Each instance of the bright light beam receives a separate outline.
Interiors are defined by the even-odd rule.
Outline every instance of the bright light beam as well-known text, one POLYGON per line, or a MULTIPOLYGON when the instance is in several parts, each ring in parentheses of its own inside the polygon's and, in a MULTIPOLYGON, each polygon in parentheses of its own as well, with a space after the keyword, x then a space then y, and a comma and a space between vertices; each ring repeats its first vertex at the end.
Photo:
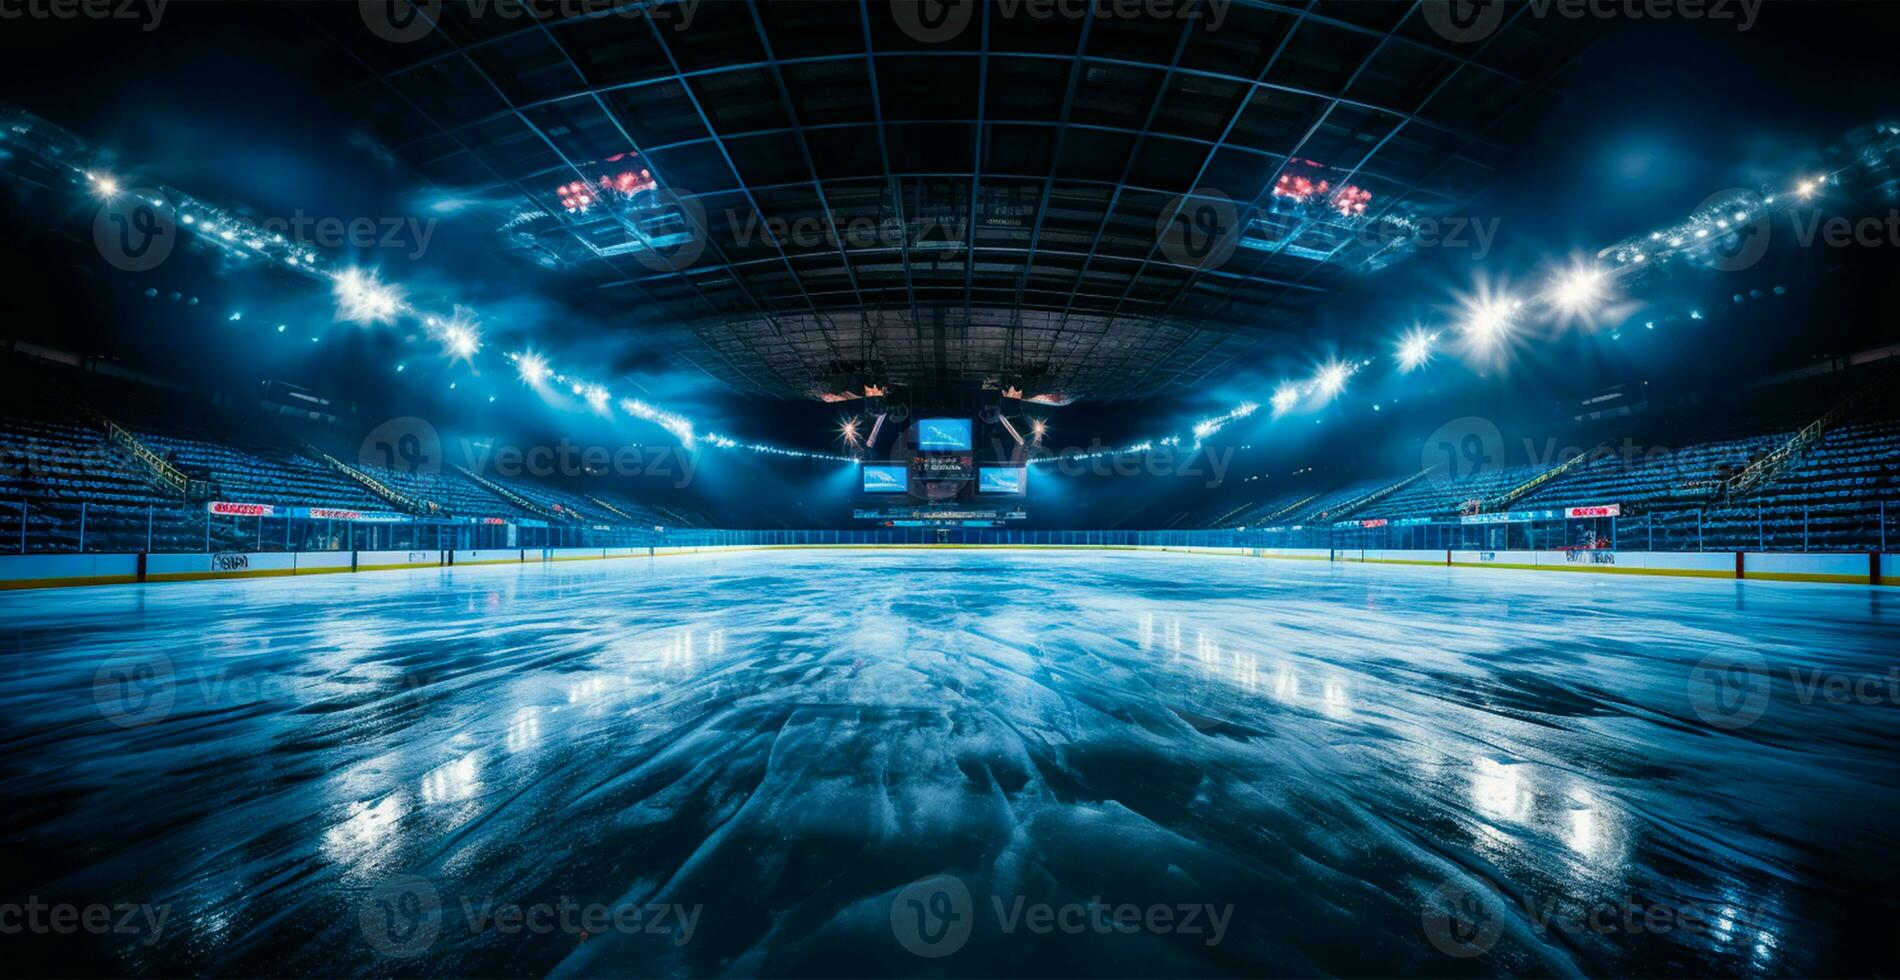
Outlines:
POLYGON ((1510 333, 1515 325, 1516 315, 1523 304, 1519 301, 1501 297, 1497 299, 1483 300, 1467 305, 1467 315, 1460 329, 1474 348, 1482 352, 1494 350, 1510 333))
POLYGON ((333 292, 337 305, 337 319, 365 325, 392 322, 401 312, 404 306, 400 287, 382 283, 374 270, 346 269, 334 277, 333 292))
POLYGON ((544 358, 534 352, 523 352, 515 357, 518 374, 522 380, 534 387, 541 387, 548 378, 550 370, 544 358))
POLYGON ((443 332, 444 343, 447 350, 457 357, 470 358, 479 350, 480 344, 479 339, 472 328, 461 324, 450 324, 443 332))
POLYGON ((625 399, 619 404, 628 414, 653 422, 674 435, 687 448, 693 448, 695 441, 695 433, 691 421, 679 415, 655 407, 636 399, 625 399))
POLYGON ((1429 361, 1433 352, 1433 346, 1439 334, 1433 332, 1427 332, 1421 329, 1414 329, 1402 339, 1397 352, 1401 372, 1409 372, 1421 367, 1429 361))
POLYGON ((1599 267, 1588 265, 1576 265, 1558 278, 1549 295, 1550 302, 1561 312, 1572 318, 1586 319, 1594 315, 1608 297, 1609 281, 1607 272, 1599 267))
POLYGON ((1286 414, 1297 404, 1301 394, 1299 387, 1289 382, 1282 382, 1276 389, 1270 400, 1274 415, 1278 416, 1286 414))
POLYGON ((1313 380, 1313 387, 1319 392, 1329 398, 1342 391, 1353 370, 1348 365, 1338 362, 1330 362, 1322 366, 1313 380))
POLYGON ((1258 408, 1257 403, 1249 401, 1242 403, 1223 415, 1204 419, 1196 423, 1192 429, 1195 439, 1196 448, 1207 438, 1231 423, 1251 416, 1258 408))

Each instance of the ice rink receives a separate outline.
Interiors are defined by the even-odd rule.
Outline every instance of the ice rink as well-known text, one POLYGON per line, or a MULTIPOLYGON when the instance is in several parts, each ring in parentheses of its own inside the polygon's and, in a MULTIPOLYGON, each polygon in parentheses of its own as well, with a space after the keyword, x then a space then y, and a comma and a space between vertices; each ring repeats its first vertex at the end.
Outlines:
POLYGON ((1878 588, 1288 561, 1128 551, 789 551, 0 594, 7 659, 0 687, 7 903, 112 905, 112 935, 9 937, 9 972, 78 974, 1057 975, 1869 974, 1892 971, 1900 781, 1895 645, 1900 594, 1878 588))

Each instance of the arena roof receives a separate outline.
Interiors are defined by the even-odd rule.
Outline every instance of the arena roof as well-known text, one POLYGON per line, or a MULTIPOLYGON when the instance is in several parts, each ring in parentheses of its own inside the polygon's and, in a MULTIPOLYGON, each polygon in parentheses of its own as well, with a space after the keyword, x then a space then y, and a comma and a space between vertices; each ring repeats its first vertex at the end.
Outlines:
POLYGON ((358 58, 364 73, 345 93, 374 115, 373 130, 404 165, 446 195, 494 208, 504 247, 572 279, 575 294, 637 330, 677 331, 679 355, 734 388, 797 398, 837 391, 855 376, 914 383, 1011 376, 1071 397, 1128 398, 1193 384, 1297 339, 1327 297, 1404 254, 1408 223, 1454 213, 1504 170, 1555 93, 1549 83, 1591 36, 1586 22, 1532 16, 1519 4, 1483 39, 1456 44, 1435 31, 1422 3, 1345 2, 1142 5, 971 4, 961 30, 921 31, 901 2, 707 2, 656 6, 645 17, 592 5, 507 18, 459 4, 419 3, 435 28, 404 44, 370 30, 355 4, 321 4, 313 15, 358 58), (705 214, 703 246, 663 261, 649 217, 608 201, 577 209, 574 188, 631 173, 647 204, 677 194, 681 215, 705 214), (1228 230, 1213 255, 1170 246, 1158 228, 1207 220, 1228 230))

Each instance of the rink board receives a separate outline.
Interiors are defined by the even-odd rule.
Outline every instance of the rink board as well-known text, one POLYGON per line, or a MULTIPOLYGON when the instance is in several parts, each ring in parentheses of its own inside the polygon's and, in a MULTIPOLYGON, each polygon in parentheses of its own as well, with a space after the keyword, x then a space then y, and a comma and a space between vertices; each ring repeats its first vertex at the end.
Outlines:
POLYGON ((148 555, 0 555, 0 590, 88 585, 269 577, 441 567, 624 559, 740 550, 961 549, 1151 551, 1288 560, 1687 577, 1846 584, 1896 584, 1900 579, 1900 555, 1872 553, 1808 554, 1708 552, 1410 550, 1253 548, 1235 546, 1083 545, 886 544, 882 545, 748 545, 517 549, 162 554, 148 555))

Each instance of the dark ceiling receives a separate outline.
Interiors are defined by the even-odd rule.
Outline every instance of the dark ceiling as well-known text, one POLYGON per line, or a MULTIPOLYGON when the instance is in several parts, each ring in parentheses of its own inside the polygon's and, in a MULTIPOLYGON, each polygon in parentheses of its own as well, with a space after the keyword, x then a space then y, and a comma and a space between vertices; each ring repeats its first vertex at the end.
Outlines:
POLYGON ((370 30, 356 4, 316 4, 307 12, 360 62, 364 78, 345 94, 373 113, 372 129, 405 166, 443 194, 492 209, 503 246, 573 282, 574 294, 633 329, 671 333, 679 356, 733 388, 786 397, 824 396, 864 377, 922 383, 1009 377, 1070 397, 1121 399, 1191 385, 1298 341, 1319 303, 1407 252, 1405 230, 1421 219, 1455 214, 1506 167, 1557 94, 1550 82, 1593 35, 1587 21, 1534 17, 1520 4, 1485 39, 1456 45, 1435 32, 1420 2, 1204 3, 1075 17, 1048 3, 966 5, 968 25, 945 40, 919 40, 903 0, 713 0, 632 11, 595 5, 502 17, 498 6, 416 1, 424 36, 399 43, 370 30), (636 194, 595 186, 622 173, 635 173, 636 194), (569 209, 576 180, 589 184, 587 210, 569 209))

